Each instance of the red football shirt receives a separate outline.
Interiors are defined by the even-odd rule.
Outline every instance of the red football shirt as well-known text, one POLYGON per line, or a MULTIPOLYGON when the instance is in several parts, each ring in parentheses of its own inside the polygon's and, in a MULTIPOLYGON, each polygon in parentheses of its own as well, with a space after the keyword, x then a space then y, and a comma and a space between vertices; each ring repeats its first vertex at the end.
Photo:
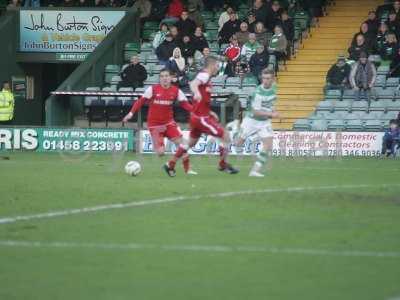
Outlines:
POLYGON ((174 86, 167 88, 163 87, 159 84, 147 88, 142 97, 132 106, 131 112, 136 113, 145 102, 149 105, 148 115, 147 119, 148 127, 152 127, 156 126, 165 125, 169 123, 174 122, 173 113, 173 105, 176 100, 178 100, 183 108, 187 110, 191 110, 191 107, 187 100, 185 95, 178 87, 174 86))
POLYGON ((211 79, 209 73, 202 71, 201 70, 195 78, 201 82, 199 86, 199 91, 201 95, 202 99, 199 101, 193 100, 193 113, 196 115, 201 117, 210 115, 209 114, 211 109, 211 89, 212 91, 211 79))

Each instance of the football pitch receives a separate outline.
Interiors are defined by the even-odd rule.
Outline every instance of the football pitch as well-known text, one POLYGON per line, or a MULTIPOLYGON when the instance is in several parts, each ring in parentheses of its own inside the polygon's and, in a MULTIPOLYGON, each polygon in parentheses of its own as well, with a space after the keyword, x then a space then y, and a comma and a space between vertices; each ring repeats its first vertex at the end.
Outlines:
POLYGON ((192 157, 193 165, 199 176, 185 177, 179 164, 177 178, 168 178, 160 168, 165 159, 131 154, 74 154, 2 153, 9 158, 0 161, 0 299, 86 299, 162 299, 173 300, 210 299, 337 300, 391 300, 400 298, 400 161, 371 158, 322 159, 304 158, 275 158, 271 161, 265 179, 247 177, 252 158, 233 157, 230 161, 242 171, 237 175, 222 174, 216 170, 217 157, 192 157), (139 177, 128 177, 123 170, 125 162, 137 159, 144 169, 139 177))

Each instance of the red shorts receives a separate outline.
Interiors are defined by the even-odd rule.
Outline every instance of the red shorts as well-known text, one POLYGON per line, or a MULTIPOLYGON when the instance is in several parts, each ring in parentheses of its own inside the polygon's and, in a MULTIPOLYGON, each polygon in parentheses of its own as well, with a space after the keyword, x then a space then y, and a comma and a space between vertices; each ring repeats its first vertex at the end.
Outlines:
POLYGON ((190 120, 190 127, 191 129, 190 133, 190 137, 194 139, 198 139, 202 134, 205 134, 220 138, 224 138, 224 129, 222 126, 214 117, 210 116, 203 117, 197 116, 192 114, 190 120))
POLYGON ((165 125, 164 125, 149 127, 150 134, 152 138, 154 151, 155 150, 160 150, 164 148, 165 147, 164 142, 164 138, 168 138, 169 140, 173 140, 182 137, 182 133, 179 127, 175 122, 172 122, 165 125))

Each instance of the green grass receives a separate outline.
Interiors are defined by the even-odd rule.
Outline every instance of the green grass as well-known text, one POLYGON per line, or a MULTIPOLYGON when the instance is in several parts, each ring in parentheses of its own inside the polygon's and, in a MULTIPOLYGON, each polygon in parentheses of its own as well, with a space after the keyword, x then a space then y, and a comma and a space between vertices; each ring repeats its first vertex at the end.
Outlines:
POLYGON ((242 171, 237 177, 216 172, 216 157, 193 157, 193 166, 201 174, 196 177, 185 177, 180 170, 176 178, 168 178, 160 171, 163 160, 150 156, 137 157, 133 154, 115 155, 63 156, 58 154, 10 153, 10 160, 0 160, 0 218, 117 203, 124 203, 169 197, 203 195, 198 199, 110 210, 45 219, 30 220, 0 225, 0 280, 0 299, 83 299, 87 300, 120 299, 239 299, 331 299, 350 300, 387 299, 400 297, 400 255, 391 257, 378 257, 379 253, 400 252, 400 166, 398 161, 373 159, 273 159, 266 179, 247 178, 252 159, 231 158, 242 171), (123 165, 133 159, 140 161, 145 171, 138 177, 129 177, 123 173, 123 165), (282 189, 281 191, 232 196, 223 198, 211 197, 213 193, 263 190, 282 189), (3 241, 42 242, 39 247, 6 246, 3 241), (337 186, 326 190, 283 191, 285 188, 337 186), (259 251, 246 251, 250 247, 261 247, 259 251), (136 244, 137 249, 127 249, 128 244, 136 244), (363 187, 339 187, 347 185, 367 185, 363 187), (56 242, 67 243, 55 248, 56 242))

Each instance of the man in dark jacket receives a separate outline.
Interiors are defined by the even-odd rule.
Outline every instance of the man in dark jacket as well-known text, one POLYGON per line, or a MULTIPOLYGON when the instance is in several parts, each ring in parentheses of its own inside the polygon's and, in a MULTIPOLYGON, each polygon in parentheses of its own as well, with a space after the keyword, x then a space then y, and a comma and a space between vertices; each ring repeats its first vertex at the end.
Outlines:
POLYGON ((289 42, 292 42, 294 38, 294 26, 293 19, 289 17, 287 11, 283 11, 281 14, 280 20, 278 21, 277 25, 280 25, 282 28, 284 32, 284 34, 286 38, 289 42))
POLYGON ((230 18, 223 26, 220 32, 219 33, 219 42, 220 44, 225 43, 229 43, 230 39, 234 34, 240 30, 240 22, 237 18, 236 12, 234 12, 230 14, 230 18))
POLYGON ((268 16, 269 10, 266 4, 261 0, 256 0, 254 1, 253 12, 254 13, 256 20, 256 22, 262 22, 266 27, 266 23, 268 16))
POLYGON ((196 28, 196 24, 193 20, 189 19, 189 15, 187 11, 185 10, 184 10, 181 15, 179 21, 174 25, 177 26, 180 36, 192 36, 194 33, 196 28))
POLYGON ((160 64, 165 65, 168 63, 169 59, 172 55, 173 54, 173 50, 177 47, 177 43, 173 40, 173 37, 169 34, 167 34, 165 38, 165 39, 156 50, 156 54, 160 62, 160 64))
POLYGON ((253 75, 257 77, 259 80, 262 70, 263 70, 268 67, 269 61, 269 56, 268 51, 265 50, 264 45, 263 46, 262 44, 257 47, 256 52, 251 57, 249 63, 250 69, 253 75))
POLYGON ((122 80, 119 85, 119 87, 132 87, 135 89, 138 87, 143 87, 143 83, 147 78, 147 72, 145 68, 140 64, 139 57, 135 55, 131 57, 130 63, 127 67, 122 70, 121 75, 122 80))
POLYGON ((379 21, 377 18, 375 11, 370 11, 368 15, 368 19, 364 22, 368 24, 368 30, 374 34, 375 35, 377 34, 379 26, 379 21))
POLYGON ((329 70, 326 77, 326 83, 325 90, 336 89, 342 90, 346 88, 348 86, 349 80, 349 76, 351 71, 351 67, 345 62, 345 57, 341 55, 340 54, 337 61, 329 70))
POLYGON ((278 1, 273 1, 271 8, 268 12, 267 19, 265 20, 266 26, 266 27, 269 31, 273 31, 273 30, 280 20, 282 10, 278 1))
POLYGON ((149 19, 156 21, 160 21, 164 18, 170 2, 169 0, 152 0, 151 15, 150 13, 149 19))
POLYGON ((187 35, 183 37, 182 42, 179 46, 179 47, 181 50, 182 56, 185 58, 186 62, 189 57, 194 57, 195 51, 196 51, 194 48, 190 38, 188 35, 187 35))

